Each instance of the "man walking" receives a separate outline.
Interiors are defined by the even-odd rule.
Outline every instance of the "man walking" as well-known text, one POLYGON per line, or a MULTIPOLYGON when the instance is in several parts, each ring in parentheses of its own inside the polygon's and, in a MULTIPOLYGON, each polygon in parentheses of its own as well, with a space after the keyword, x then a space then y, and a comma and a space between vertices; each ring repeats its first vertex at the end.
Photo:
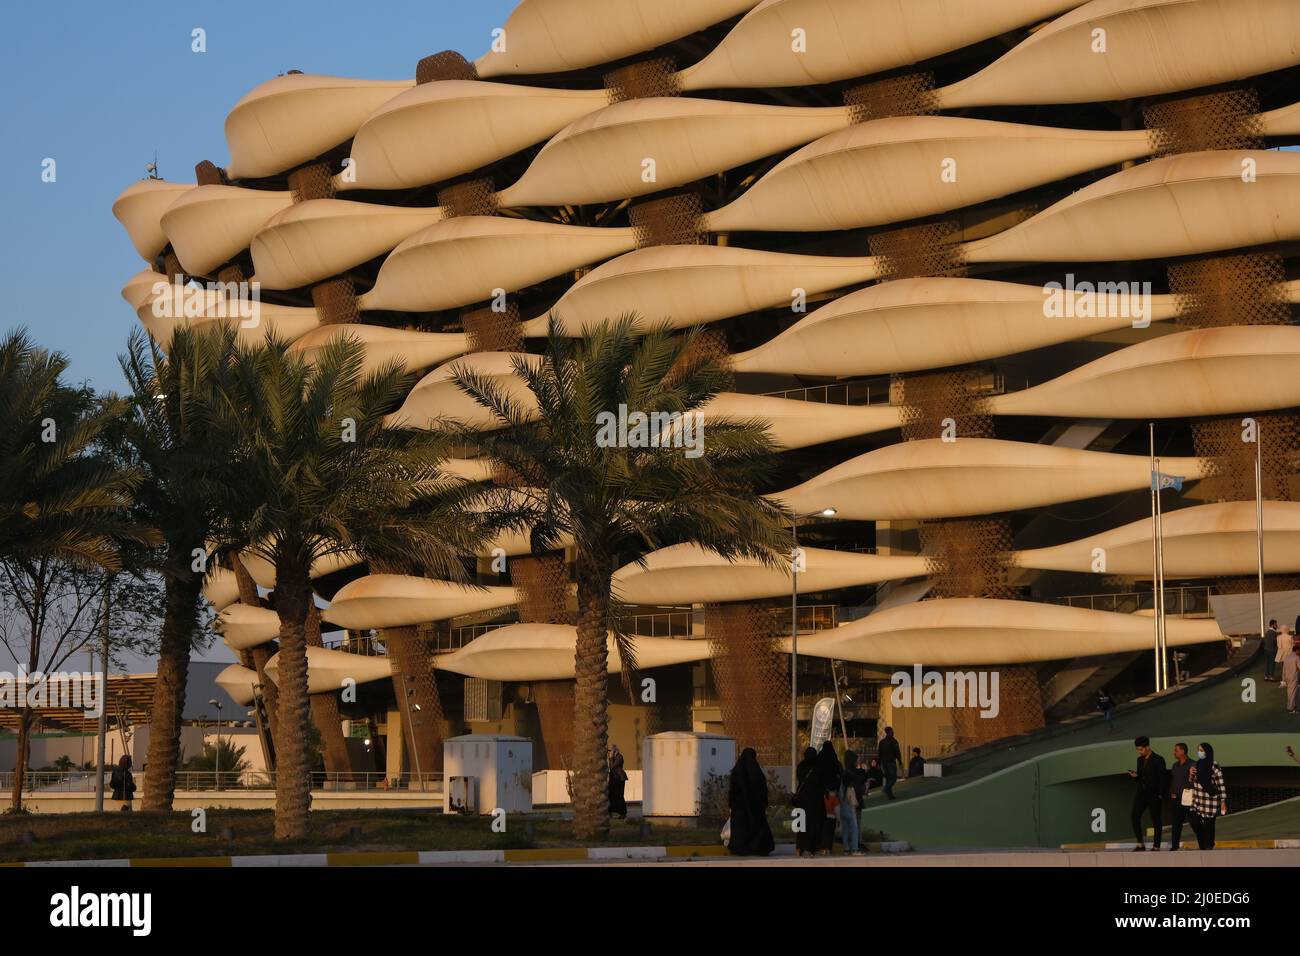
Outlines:
POLYGON ((1175 762, 1170 769, 1170 794, 1172 801, 1171 839, 1170 848, 1171 852, 1180 849, 1181 834, 1188 817, 1190 805, 1183 805, 1182 799, 1184 791, 1190 788, 1188 773, 1191 765, 1187 743, 1180 742, 1174 745, 1175 762))
POLYGON ((1137 842, 1134 851, 1146 851, 1145 837, 1142 821, 1144 812, 1149 811, 1152 818, 1154 832, 1153 849, 1159 851, 1162 837, 1162 805, 1167 791, 1166 764, 1163 757, 1151 750, 1149 737, 1139 735, 1134 742, 1138 754, 1136 769, 1128 773, 1137 783, 1131 817, 1137 842))
POLYGON ((1270 620, 1268 627, 1263 636, 1263 652, 1265 660, 1265 681, 1271 681, 1275 680, 1276 663, 1275 658, 1278 647, 1278 632, 1276 620, 1270 620))
POLYGON ((894 728, 886 727, 884 737, 879 742, 877 755, 884 774, 884 795, 891 800, 896 799, 893 791, 902 763, 901 749, 897 740, 894 736, 894 728))

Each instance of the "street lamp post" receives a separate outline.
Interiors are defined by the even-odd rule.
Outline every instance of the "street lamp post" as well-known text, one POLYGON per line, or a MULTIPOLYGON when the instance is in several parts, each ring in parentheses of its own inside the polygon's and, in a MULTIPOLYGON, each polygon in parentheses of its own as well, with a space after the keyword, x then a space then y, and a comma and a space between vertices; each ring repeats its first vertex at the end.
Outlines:
POLYGON ((216 732, 216 743, 214 751, 214 763, 216 779, 216 787, 217 791, 221 791, 220 768, 220 753, 221 733, 220 735, 222 703, 216 699, 210 699, 209 704, 215 707, 217 711, 216 732))
POLYGON ((797 757, 797 669, 798 657, 797 644, 798 628, 797 617, 799 549, 797 536, 798 522, 803 519, 819 516, 832 517, 838 512, 832 506, 818 511, 791 517, 792 540, 791 571, 792 585, 790 690, 791 694, 790 734, 791 778, 791 793, 794 794, 797 788, 796 770, 798 762, 797 757))

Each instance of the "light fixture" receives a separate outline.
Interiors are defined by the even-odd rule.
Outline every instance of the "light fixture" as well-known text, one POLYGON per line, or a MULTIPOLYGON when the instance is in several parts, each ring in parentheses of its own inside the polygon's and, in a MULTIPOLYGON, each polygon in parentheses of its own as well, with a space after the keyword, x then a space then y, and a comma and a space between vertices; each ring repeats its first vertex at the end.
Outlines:
POLYGON ((827 517, 833 517, 837 514, 837 510, 833 507, 827 507, 821 512, 822 516, 827 517))

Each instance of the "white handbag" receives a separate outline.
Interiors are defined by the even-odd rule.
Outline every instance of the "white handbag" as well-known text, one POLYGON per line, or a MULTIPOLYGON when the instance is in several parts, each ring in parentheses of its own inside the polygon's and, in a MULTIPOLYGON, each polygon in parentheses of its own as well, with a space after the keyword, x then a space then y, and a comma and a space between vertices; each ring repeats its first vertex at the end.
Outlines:
POLYGON ((1194 800, 1194 796, 1193 789, 1190 787, 1185 787, 1180 796, 1180 804, 1184 807, 1192 807, 1194 800))

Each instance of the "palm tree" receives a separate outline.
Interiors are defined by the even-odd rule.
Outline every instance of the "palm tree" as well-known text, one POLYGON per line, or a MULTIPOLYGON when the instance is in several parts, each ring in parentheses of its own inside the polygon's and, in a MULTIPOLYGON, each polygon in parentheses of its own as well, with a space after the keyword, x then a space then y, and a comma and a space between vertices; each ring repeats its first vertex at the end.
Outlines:
POLYGON ((481 489, 439 471, 449 446, 445 437, 433 432, 385 427, 384 417, 398 407, 415 380, 395 362, 363 375, 363 346, 352 336, 340 336, 308 362, 274 337, 258 348, 241 348, 220 375, 204 418, 230 452, 217 477, 225 493, 216 540, 271 562, 277 577, 272 599, 279 618, 276 837, 282 840, 304 838, 309 826, 311 756, 305 627, 313 597, 308 573, 315 562, 330 555, 352 550, 366 560, 450 580, 467 581, 465 564, 482 540, 469 508, 481 489))
POLYGON ((64 355, 34 346, 25 330, 16 330, 0 341, 0 559, 52 557, 83 567, 97 567, 112 571, 120 569, 119 542, 139 535, 125 514, 141 475, 110 460, 97 446, 110 424, 125 411, 126 402, 113 396, 98 398, 87 388, 71 388, 60 381, 68 363, 64 355))
POLYGON ((635 664, 635 649, 622 624, 623 608, 611 588, 620 553, 640 553, 673 541, 693 540, 727 557, 748 556, 775 563, 784 538, 779 526, 784 510, 755 490, 773 473, 775 450, 763 422, 709 420, 703 453, 695 456, 669 442, 641 448, 609 440, 607 425, 622 409, 629 422, 638 413, 698 414, 702 406, 725 388, 730 376, 725 360, 709 356, 695 330, 673 337, 665 325, 638 332, 635 316, 626 316, 585 335, 580 341, 569 340, 553 315, 544 353, 536 363, 516 358, 513 371, 525 382, 537 407, 512 398, 490 378, 460 369, 454 381, 495 417, 502 429, 479 437, 482 451, 520 486, 497 500, 489 516, 494 526, 531 529, 534 551, 553 548, 568 534, 574 539, 578 610, 575 658, 574 829, 584 839, 609 831, 606 751, 608 732, 608 636, 612 633, 625 666, 624 681, 635 664))
MULTIPOLYGON (((40 593, 46 570, 54 562, 84 571, 98 568, 111 572, 121 568, 120 542, 144 538, 127 513, 140 478, 137 470, 122 466, 103 451, 102 440, 112 424, 125 410, 125 402, 112 396, 99 398, 88 387, 72 388, 61 381, 68 364, 64 355, 34 346, 25 330, 17 330, 0 341, 0 559, 16 576, 36 584, 37 590, 26 607, 33 612, 44 605, 47 596, 40 593)), ((12 806, 19 809, 33 710, 25 707, 20 716, 12 806)), ((29 648, 29 671, 39 666, 41 622, 34 620, 29 648)))
POLYGON ((192 651, 202 645, 206 631, 201 625, 201 592, 207 569, 206 545, 216 523, 216 506, 221 497, 212 483, 217 466, 226 456, 215 435, 204 426, 201 411, 217 378, 218 370, 233 359, 235 331, 219 323, 197 332, 179 328, 171 341, 168 357, 139 329, 132 334, 126 354, 118 358, 132 394, 132 404, 123 425, 125 452, 139 467, 145 478, 136 493, 139 518, 159 531, 162 544, 151 551, 149 564, 163 579, 165 594, 149 740, 143 809, 170 810, 173 804, 189 663, 192 651))

